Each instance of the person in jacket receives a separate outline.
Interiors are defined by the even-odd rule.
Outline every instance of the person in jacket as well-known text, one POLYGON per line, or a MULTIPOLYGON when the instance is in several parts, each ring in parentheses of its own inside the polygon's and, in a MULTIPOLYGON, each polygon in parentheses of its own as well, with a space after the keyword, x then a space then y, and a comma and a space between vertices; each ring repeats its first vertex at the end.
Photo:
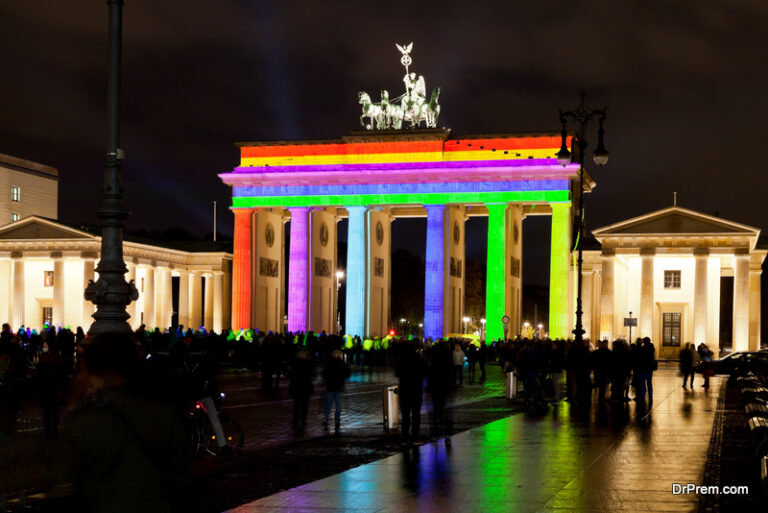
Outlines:
POLYGON ((289 382, 289 394, 293 399, 293 416, 292 421, 297 433, 303 432, 306 426, 309 403, 309 399, 314 389, 312 381, 314 376, 314 370, 308 354, 306 350, 300 350, 297 354, 288 374, 289 382))
POLYGON ((710 377, 714 375, 714 369, 712 366, 713 353, 705 343, 701 343, 697 350, 700 357, 702 372, 704 378, 704 382, 702 386, 705 390, 709 388, 710 377))
POLYGON ((649 337, 642 338, 642 345, 639 347, 637 356, 638 358, 637 368, 638 372, 638 392, 635 399, 638 401, 644 401, 647 390, 648 401, 653 403, 653 385, 652 387, 653 373, 657 367, 655 356, 655 348, 649 337))
POLYGON ((524 385, 525 404, 527 407, 530 403, 531 396, 534 396, 536 404, 542 403, 543 399, 542 391, 538 379, 539 356, 531 342, 527 342, 525 347, 521 352, 517 361, 517 370, 523 381, 524 385))
POLYGON ((602 404, 605 400, 607 388, 609 382, 613 356, 608 346, 608 341, 604 340, 599 342, 599 348, 590 354, 592 362, 592 367, 594 375, 594 379, 598 392, 597 402, 602 404))
POLYGON ((343 361, 343 352, 337 349, 332 351, 330 359, 323 372, 323 377, 325 382, 326 394, 323 428, 327 430, 331 406, 335 405, 335 431, 338 435, 340 431, 341 409, 341 396, 345 383, 346 379, 350 377, 350 371, 349 366, 343 361))
POLYGON ((431 395, 433 408, 431 430, 434 435, 447 434, 451 431, 450 421, 445 411, 446 399, 453 384, 452 376, 453 358, 449 343, 441 341, 433 345, 430 352, 430 363, 428 373, 428 391, 431 395))
POLYGON ((565 364, 565 342, 561 340, 551 341, 551 350, 549 360, 549 365, 553 387, 553 402, 559 402, 561 397, 561 389, 565 364))
POLYGON ((135 383, 140 365, 135 341, 131 336, 120 333, 103 333, 95 336, 83 354, 83 363, 75 379, 70 404, 73 408, 66 418, 62 431, 72 454, 72 466, 68 473, 74 480, 73 487, 78 511, 127 513, 131 512, 158 513, 186 510, 187 482, 190 466, 190 449, 179 418, 171 406, 139 394, 135 383))
POLYGON ((454 377, 453 381, 455 385, 458 380, 458 384, 463 384, 463 369, 466 357, 461 347, 460 343, 456 340, 452 353, 452 357, 453 373, 454 377))
POLYGON ((40 405, 43 409, 44 429, 46 438, 52 439, 58 437, 59 417, 59 411, 64 395, 67 369, 66 365, 67 361, 61 358, 55 346, 51 347, 48 342, 43 342, 40 356, 37 366, 37 377, 40 405))
POLYGON ((688 380, 690 379, 690 386, 693 391, 694 385, 694 377, 696 365, 698 364, 698 354, 691 343, 686 343, 685 347, 679 352, 679 368, 683 378, 682 388, 687 389, 688 380))
POLYGON ((401 434, 405 443, 409 444, 418 440, 420 428, 420 421, 423 387, 423 382, 426 375, 426 365, 420 354, 417 352, 415 344, 411 342, 404 342, 401 348, 400 360, 396 368, 396 375, 399 380, 399 399, 402 416, 402 429, 401 434))

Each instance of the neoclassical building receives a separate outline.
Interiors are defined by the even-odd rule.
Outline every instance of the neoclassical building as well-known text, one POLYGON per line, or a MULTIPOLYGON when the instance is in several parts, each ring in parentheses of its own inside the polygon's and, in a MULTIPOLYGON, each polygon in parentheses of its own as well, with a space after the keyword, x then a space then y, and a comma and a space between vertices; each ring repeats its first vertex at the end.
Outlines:
POLYGON ((717 356, 720 343, 721 314, 732 317, 732 347, 734 351, 760 349, 761 266, 768 252, 768 245, 760 239, 759 229, 679 207, 673 206, 594 230, 593 234, 602 248, 584 252, 583 283, 584 326, 587 338, 612 339, 629 336, 629 328, 624 326, 624 319, 630 317, 638 319, 631 338, 649 336, 654 342, 660 357, 677 357, 682 342, 707 343, 717 356), (733 277, 733 312, 721 312, 721 277, 733 277))
MULTIPOLYGON (((84 299, 84 290, 89 281, 96 279, 95 267, 99 258, 101 237, 85 228, 67 225, 50 219, 34 215, 0 227, 0 321, 9 321, 14 328, 24 325, 39 329, 45 322, 58 326, 82 327, 87 330, 91 323, 94 305, 84 299)), ((128 236, 124 243, 124 254, 128 269, 127 279, 135 281, 140 298, 128 306, 129 322, 134 329, 143 323, 149 328, 170 326, 176 323, 196 328, 203 326, 218 332, 229 327, 230 313, 232 255, 227 246, 210 242, 164 243, 141 241, 128 236)))
POLYGON ((240 143, 240 165, 219 177, 232 188, 235 224, 232 327, 283 331, 283 298, 287 296, 288 331, 336 331, 336 268, 346 268, 346 334, 366 336, 384 335, 392 323, 390 311, 390 231, 392 221, 404 217, 427 217, 424 323, 425 337, 436 338, 461 331, 464 312, 465 220, 470 216, 488 216, 486 335, 489 341, 519 333, 522 297, 522 220, 529 215, 552 216, 549 331, 553 337, 568 337, 573 309, 572 274, 569 268, 573 189, 578 186, 578 164, 559 165, 555 157, 563 142, 559 133, 469 135, 455 136, 447 129, 365 130, 332 140, 258 142, 240 143), (348 218, 347 260, 340 264, 336 254, 336 221, 348 218), (285 241, 285 224, 290 223, 290 241, 285 241), (288 262, 283 256, 286 242, 289 246, 288 262))

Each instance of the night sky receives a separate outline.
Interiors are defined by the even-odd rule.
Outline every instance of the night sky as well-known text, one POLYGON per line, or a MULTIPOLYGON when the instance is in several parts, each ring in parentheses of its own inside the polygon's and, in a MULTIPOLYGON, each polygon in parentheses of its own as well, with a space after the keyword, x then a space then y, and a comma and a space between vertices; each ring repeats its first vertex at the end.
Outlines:
MULTIPOLYGON (((358 127, 357 91, 401 93, 403 72, 394 43, 414 42, 412 71, 425 76, 427 88, 442 87, 440 124, 456 134, 558 130, 558 108, 574 108, 583 88, 592 107, 607 107, 606 144, 612 156, 606 168, 590 169, 599 186, 588 199, 587 223, 593 228, 671 205, 673 190, 679 193, 679 205, 767 229, 765 202, 768 123, 768 67, 764 66, 768 37, 768 2, 761 0, 698 1, 601 2, 472 2, 208 1, 127 0, 124 8, 122 146, 126 152, 124 181, 130 229, 182 226, 199 235, 212 231, 212 201, 220 204, 219 231, 232 234, 232 216, 223 212, 231 192, 216 176, 238 164, 237 141, 338 137, 358 127)), ((0 152, 56 166, 60 171, 60 219, 69 222, 93 222, 100 189, 105 140, 106 40, 107 5, 102 1, 71 2, 5 2, 0 7, 3 78, 0 82, 0 152)), ((526 266, 548 256, 548 221, 526 221, 526 266)), ((395 222, 394 245, 423 246, 418 222, 395 222)), ((469 255, 484 255, 483 221, 470 222, 469 255)))

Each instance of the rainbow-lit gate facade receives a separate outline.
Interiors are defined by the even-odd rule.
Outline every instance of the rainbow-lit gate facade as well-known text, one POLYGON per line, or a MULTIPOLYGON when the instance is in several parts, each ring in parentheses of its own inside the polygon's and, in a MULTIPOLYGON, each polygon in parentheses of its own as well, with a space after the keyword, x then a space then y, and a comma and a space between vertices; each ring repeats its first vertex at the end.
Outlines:
POLYGON ((232 209, 235 215, 232 329, 248 327, 282 331, 282 291, 268 289, 260 283, 271 278, 278 288, 286 267, 279 249, 264 258, 276 239, 282 240, 282 225, 291 219, 287 298, 288 331, 326 330, 336 305, 335 285, 329 292, 314 283, 328 283, 329 262, 334 263, 335 249, 327 250, 329 238, 335 245, 336 223, 330 220, 347 216, 349 221, 346 283, 347 290, 345 334, 365 336, 377 334, 371 327, 371 302, 387 301, 381 312, 388 312, 389 291, 372 298, 371 284, 388 270, 388 218, 427 216, 424 337, 438 338, 447 334, 463 314, 463 290, 457 303, 451 295, 452 312, 448 312, 445 286, 448 280, 462 278, 464 218, 481 214, 489 217, 486 302, 486 340, 491 341, 503 337, 502 317, 511 317, 510 336, 520 331, 520 314, 522 219, 529 214, 552 215, 549 336, 567 337, 570 325, 569 260, 571 241, 571 206, 573 182, 578 176, 577 164, 559 165, 555 156, 561 145, 560 134, 507 134, 455 136, 445 129, 416 130, 356 132, 336 140, 290 141, 240 143, 241 165, 219 177, 233 188, 232 209), (518 297, 511 299, 509 283, 514 279, 518 297), (377 244, 386 250, 375 257, 377 244))

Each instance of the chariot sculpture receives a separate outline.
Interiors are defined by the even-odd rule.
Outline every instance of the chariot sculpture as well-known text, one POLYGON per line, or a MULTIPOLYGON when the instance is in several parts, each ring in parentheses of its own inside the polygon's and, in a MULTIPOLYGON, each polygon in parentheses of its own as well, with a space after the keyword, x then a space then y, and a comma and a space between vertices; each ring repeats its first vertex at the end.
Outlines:
POLYGON ((420 128, 422 121, 427 128, 436 128, 440 110, 439 100, 440 87, 434 88, 428 100, 426 94, 426 84, 423 76, 408 71, 412 60, 410 53, 413 46, 413 42, 403 46, 396 44, 397 49, 401 52, 401 63, 405 68, 406 72, 403 81, 405 85, 405 93, 390 100, 388 90, 381 90, 380 95, 380 103, 374 103, 368 93, 362 91, 358 93, 359 104, 363 107, 360 119, 361 126, 369 130, 402 129, 405 122, 409 123, 408 128, 420 128))

